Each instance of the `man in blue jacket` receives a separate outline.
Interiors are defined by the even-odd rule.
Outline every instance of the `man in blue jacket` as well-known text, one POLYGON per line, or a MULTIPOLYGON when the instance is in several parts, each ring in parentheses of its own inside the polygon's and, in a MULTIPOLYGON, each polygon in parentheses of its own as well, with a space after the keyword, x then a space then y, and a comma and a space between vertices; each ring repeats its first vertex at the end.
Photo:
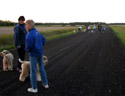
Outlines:
MULTIPOLYGON (((14 29, 14 38, 16 49, 17 47, 18 57, 22 60, 24 60, 25 56, 25 39, 27 32, 25 28, 25 24, 24 23, 25 19, 24 16, 20 16, 18 19, 19 22, 14 29)), ((21 71, 21 64, 18 60, 18 65, 17 69, 20 73, 21 71)))
POLYGON ((29 52, 30 58, 30 78, 31 86, 33 87, 29 88, 28 87, 28 92, 36 93, 38 92, 37 87, 37 63, 39 66, 40 74, 42 81, 43 87, 45 88, 49 88, 48 83, 46 72, 43 64, 43 45, 45 45, 46 41, 45 37, 40 34, 34 27, 34 21, 32 20, 27 20, 26 23, 26 28, 28 32, 29 30, 29 32, 26 37, 26 51, 29 52))

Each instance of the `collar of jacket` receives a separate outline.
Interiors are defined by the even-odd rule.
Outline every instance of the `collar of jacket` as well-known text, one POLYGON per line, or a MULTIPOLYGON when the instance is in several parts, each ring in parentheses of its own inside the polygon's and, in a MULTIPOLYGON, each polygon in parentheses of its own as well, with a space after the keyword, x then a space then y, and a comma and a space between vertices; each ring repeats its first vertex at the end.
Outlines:
POLYGON ((19 25, 24 26, 26 24, 20 24, 19 22, 19 25))
POLYGON ((32 30, 36 30, 34 27, 30 29, 29 32, 34 31, 32 30))

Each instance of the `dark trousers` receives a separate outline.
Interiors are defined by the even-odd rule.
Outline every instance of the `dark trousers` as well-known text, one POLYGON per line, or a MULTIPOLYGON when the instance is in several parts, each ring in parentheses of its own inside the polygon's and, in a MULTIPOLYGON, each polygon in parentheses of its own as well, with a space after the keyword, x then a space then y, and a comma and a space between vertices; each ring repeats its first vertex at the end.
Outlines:
MULTIPOLYGON (((25 45, 21 45, 21 48, 17 48, 18 56, 18 58, 21 58, 19 59, 24 60, 25 56, 25 45)), ((18 59, 18 68, 21 69, 21 64, 18 59)))

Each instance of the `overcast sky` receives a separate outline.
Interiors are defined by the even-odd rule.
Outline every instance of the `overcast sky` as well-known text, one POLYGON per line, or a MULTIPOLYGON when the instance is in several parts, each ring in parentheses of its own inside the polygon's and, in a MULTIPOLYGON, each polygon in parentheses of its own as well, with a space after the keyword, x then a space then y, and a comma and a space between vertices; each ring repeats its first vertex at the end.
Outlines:
POLYGON ((118 23, 120 22, 125 23, 125 0, 0 0, 0 20, 8 20, 12 21, 17 22, 17 20, 20 15, 24 15, 26 19, 32 19, 36 22, 99 22, 114 23, 114 22, 118 23))

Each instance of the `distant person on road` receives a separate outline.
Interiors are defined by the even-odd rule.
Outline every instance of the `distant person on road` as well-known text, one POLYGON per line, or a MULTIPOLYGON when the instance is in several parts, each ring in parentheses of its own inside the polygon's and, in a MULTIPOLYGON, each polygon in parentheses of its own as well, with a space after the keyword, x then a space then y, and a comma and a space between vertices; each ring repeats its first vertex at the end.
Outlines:
POLYGON ((104 33, 106 29, 105 27, 102 27, 102 33, 104 33))
POLYGON ((42 82, 43 87, 45 88, 49 88, 48 83, 46 72, 43 64, 43 46, 45 45, 46 41, 45 37, 40 34, 34 27, 35 24, 33 20, 27 20, 25 24, 26 24, 26 28, 28 32, 29 30, 29 32, 26 37, 26 51, 29 53, 30 57, 30 78, 31 86, 33 87, 29 88, 28 87, 28 92, 36 93, 38 92, 37 85, 37 63, 39 66, 40 74, 42 82))
POLYGON ((91 28, 89 24, 87 31, 88 29, 88 33, 92 32, 91 31, 91 28))
POLYGON ((96 25, 94 23, 93 30, 95 33, 96 31, 96 25))
POLYGON ((101 31, 102 27, 100 23, 98 25, 98 31, 102 32, 101 31))
MULTIPOLYGON (((24 16, 20 16, 18 19, 18 23, 19 22, 14 29, 14 38, 15 44, 18 54, 18 58, 21 58, 19 59, 24 60, 25 56, 25 39, 27 32, 25 28, 25 23, 24 25, 25 17, 24 16)), ((21 64, 18 60, 18 65, 17 69, 20 73, 21 71, 21 64)))
POLYGON ((78 28, 79 32, 83 31, 82 30, 82 27, 81 26, 78 28))

